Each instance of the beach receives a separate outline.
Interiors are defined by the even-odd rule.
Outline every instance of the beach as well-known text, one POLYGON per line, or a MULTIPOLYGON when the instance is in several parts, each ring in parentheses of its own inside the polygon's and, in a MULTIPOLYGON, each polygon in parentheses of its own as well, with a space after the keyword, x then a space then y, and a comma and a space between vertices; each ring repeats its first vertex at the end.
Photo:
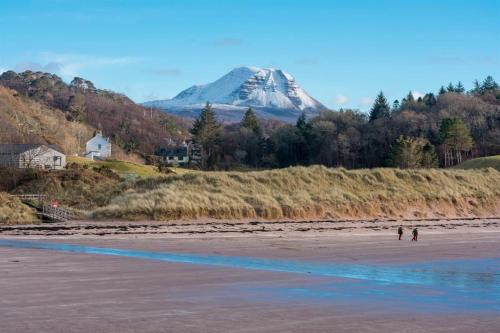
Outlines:
MULTIPOLYGON (((500 325, 500 304, 496 298, 499 288, 500 230, 497 219, 472 221, 455 220, 445 221, 419 221, 420 236, 418 242, 410 242, 411 227, 418 224, 414 221, 385 221, 356 222, 358 229, 256 232, 194 233, 79 235, 8 235, 3 230, 0 240, 0 276, 2 332, 305 332, 401 332, 494 332, 500 325), (402 241, 397 241, 396 228, 400 223, 406 228, 402 241), (380 229, 360 227, 378 225, 380 229)), ((304 228, 326 222, 301 223, 304 228)))

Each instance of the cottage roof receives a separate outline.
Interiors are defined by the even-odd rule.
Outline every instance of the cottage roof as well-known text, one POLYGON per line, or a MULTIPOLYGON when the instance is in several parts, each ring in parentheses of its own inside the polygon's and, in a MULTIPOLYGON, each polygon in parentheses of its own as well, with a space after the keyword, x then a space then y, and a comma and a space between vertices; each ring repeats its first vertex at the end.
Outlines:
POLYGON ((25 152, 42 146, 50 148, 59 152, 62 153, 62 151, 59 147, 55 145, 35 144, 0 144, 0 153, 9 154, 20 154, 25 152))

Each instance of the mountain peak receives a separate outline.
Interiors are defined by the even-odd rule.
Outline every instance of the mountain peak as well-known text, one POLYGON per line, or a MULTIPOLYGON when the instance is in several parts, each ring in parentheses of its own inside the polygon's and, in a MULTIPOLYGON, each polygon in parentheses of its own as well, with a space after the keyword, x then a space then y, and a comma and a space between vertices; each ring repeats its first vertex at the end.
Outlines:
MULTIPOLYGON (((156 107, 174 113, 179 110, 189 110, 200 109, 200 106, 207 102, 212 103, 215 109, 224 109, 226 115, 229 110, 241 110, 251 106, 264 117, 272 118, 282 118, 281 115, 291 119, 302 112, 315 113, 325 108, 322 104, 307 94, 296 82, 292 75, 280 69, 244 66, 236 68, 212 83, 193 86, 183 91, 170 100, 154 101, 145 103, 146 106, 156 107)), ((239 118, 236 114, 229 118, 239 118)))

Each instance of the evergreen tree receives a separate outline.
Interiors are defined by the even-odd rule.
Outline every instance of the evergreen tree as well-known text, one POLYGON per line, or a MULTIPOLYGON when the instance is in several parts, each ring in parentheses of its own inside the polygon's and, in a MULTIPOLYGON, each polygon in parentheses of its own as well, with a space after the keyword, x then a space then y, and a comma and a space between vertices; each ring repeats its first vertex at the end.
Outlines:
POLYGON ((477 79, 474 82, 474 87, 470 92, 474 94, 480 94, 482 93, 482 89, 481 85, 477 79))
POLYGON ((298 154, 299 159, 299 163, 304 164, 308 164, 310 159, 310 153, 311 151, 310 146, 312 131, 311 124, 307 120, 305 112, 302 112, 297 120, 296 125, 297 132, 301 139, 296 146, 298 154))
POLYGON ((415 99, 412 92, 410 91, 405 98, 405 100, 407 103, 411 103, 415 102, 415 99))
POLYGON ((436 104, 437 102, 436 98, 433 93, 428 93, 424 96, 423 101, 426 105, 430 107, 436 104))
POLYGON ((252 108, 248 108, 240 124, 241 129, 242 128, 247 128, 254 132, 254 133, 260 137, 262 135, 262 131, 256 115, 252 108))
POLYGON ((439 88, 439 95, 442 95, 446 93, 446 88, 445 90, 444 86, 441 86, 440 90, 439 88))
POLYGON ((461 82, 460 80, 454 90, 457 93, 463 94, 461 93, 465 92, 465 89, 462 83, 461 82))
POLYGON ((191 130, 191 135, 192 133, 194 143, 197 144, 200 150, 201 167, 204 169, 212 168, 216 166, 218 161, 218 149, 219 151, 218 141, 221 130, 221 126, 216 119, 215 112, 210 104, 207 102, 205 107, 202 110, 199 116, 195 121, 191 130))
POLYGON ((389 106, 385 97, 382 91, 378 94, 378 95, 370 112, 369 118, 370 122, 380 118, 389 118, 390 116, 390 106, 389 106))
POLYGON ((392 112, 395 112, 399 111, 400 107, 400 104, 398 100, 396 100, 398 99, 394 100, 392 107, 392 112))
POLYGON ((449 92, 455 92, 455 88, 451 82, 450 82, 446 89, 448 93, 449 92))
POLYGON ((483 82, 481 87, 483 92, 487 92, 486 91, 499 89, 499 86, 495 81, 492 76, 487 76, 485 80, 483 82))

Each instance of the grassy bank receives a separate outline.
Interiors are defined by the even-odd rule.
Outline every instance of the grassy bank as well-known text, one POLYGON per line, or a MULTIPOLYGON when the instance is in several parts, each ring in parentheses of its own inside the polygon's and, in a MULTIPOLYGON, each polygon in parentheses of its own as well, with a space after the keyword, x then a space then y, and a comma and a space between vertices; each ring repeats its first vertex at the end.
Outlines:
POLYGON ((20 200, 5 193, 0 191, 0 224, 9 224, 30 223, 38 220, 35 210, 23 204, 20 200))
POLYGON ((354 218, 448 217, 493 215, 499 213, 500 185, 500 172, 490 169, 473 171, 459 170, 410 170, 388 169, 356 170, 334 169, 319 166, 250 172, 197 172, 142 181, 131 189, 113 199, 109 205, 95 210, 92 216, 100 218, 143 219, 165 220, 173 219, 224 218, 232 219, 251 218, 274 219, 291 218, 295 219, 318 218, 354 218))
POLYGON ((493 168, 497 170, 498 171, 500 171, 500 155, 495 155, 497 156, 491 156, 478 158, 469 160, 462 163, 454 167, 456 169, 474 169, 489 168, 493 168))
POLYGON ((157 177, 162 175, 156 167, 149 165, 145 165, 128 162, 124 161, 114 160, 93 161, 82 157, 68 156, 67 163, 76 163, 83 166, 85 165, 89 167, 106 167, 110 169, 122 177, 144 178, 153 177, 157 177))

